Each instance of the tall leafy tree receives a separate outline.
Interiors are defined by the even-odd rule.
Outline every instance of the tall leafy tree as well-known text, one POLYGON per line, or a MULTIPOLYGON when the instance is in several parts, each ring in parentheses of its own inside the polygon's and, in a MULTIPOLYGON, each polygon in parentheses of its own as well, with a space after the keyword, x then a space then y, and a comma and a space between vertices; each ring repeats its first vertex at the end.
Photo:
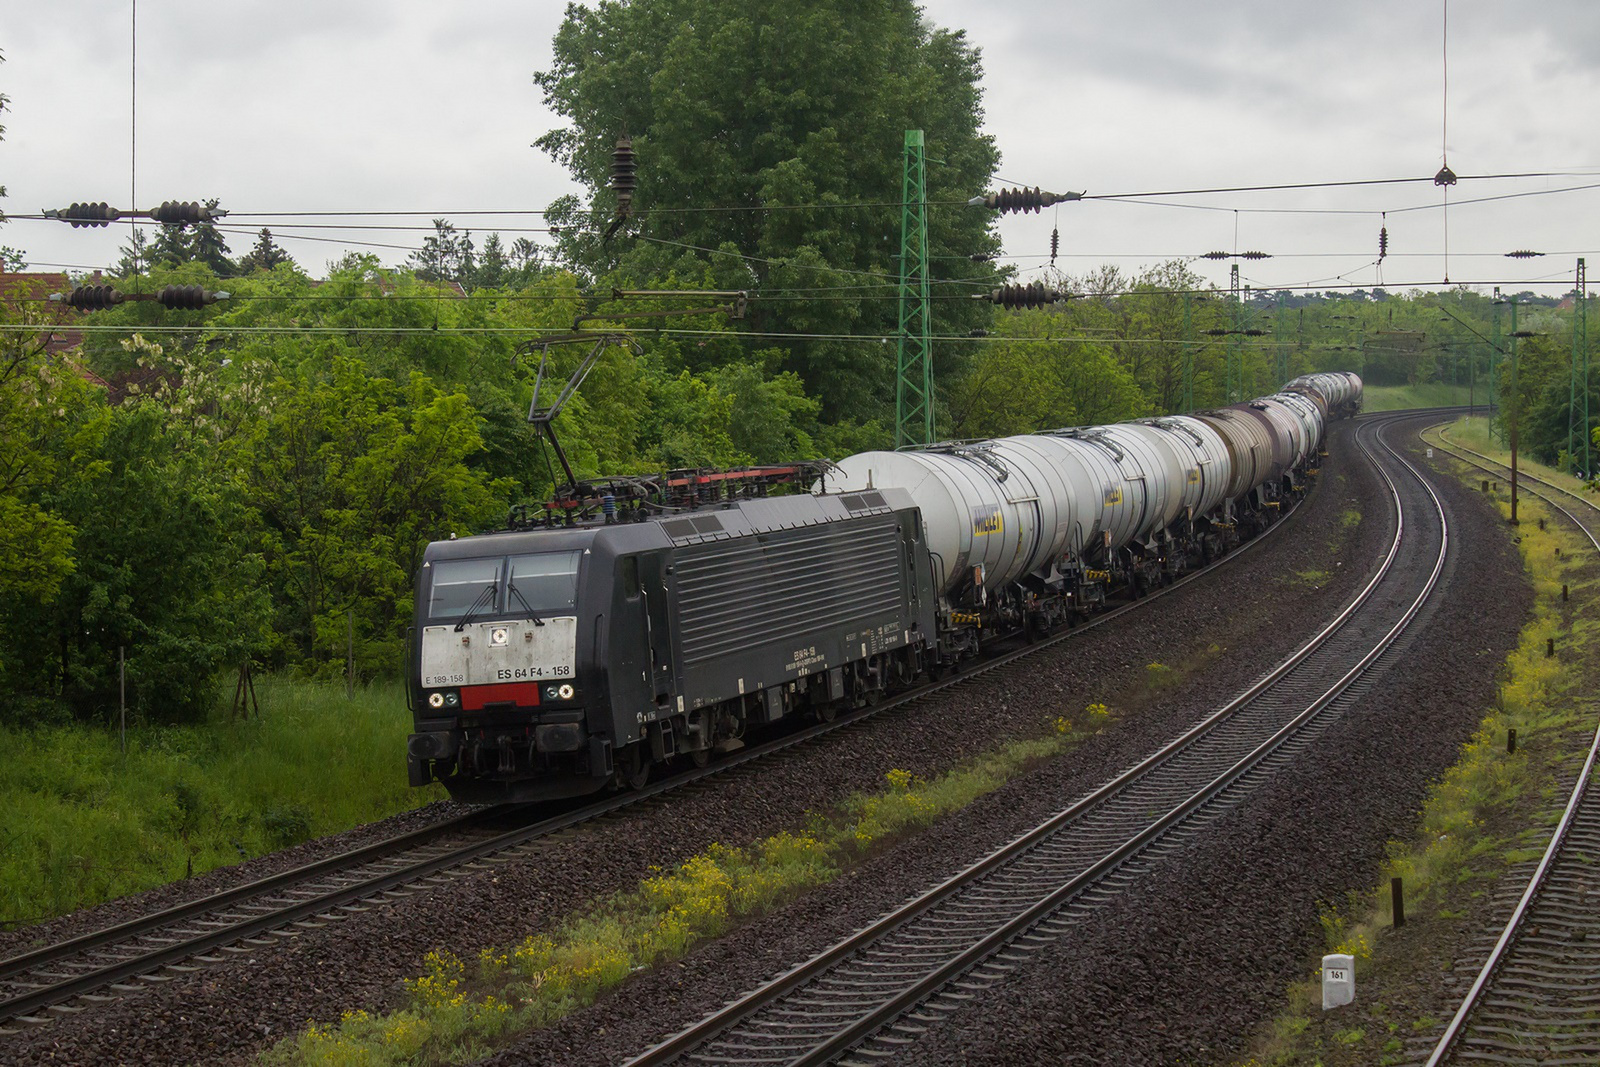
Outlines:
POLYGON ((435 232, 424 239, 422 247, 409 256, 406 264, 418 277, 431 281, 446 281, 469 282, 475 265, 475 252, 470 232, 461 232, 447 219, 434 219, 435 232))
POLYGON ((294 263, 289 253, 276 243, 269 229, 263 228, 259 233, 256 242, 251 251, 239 260, 237 266, 239 273, 246 274, 258 269, 269 270, 283 263, 294 263))
MULTIPOLYGON (((82 466, 103 431, 92 387, 77 373, 77 363, 51 356, 45 345, 46 323, 36 322, 39 332, 7 331, 0 333, 0 632, 4 631, 8 609, 24 615, 53 600, 73 568, 73 525, 48 502, 48 490, 64 472, 82 466)), ((30 311, 12 310, 0 302, 0 321, 21 325, 30 311)), ((0 663, 4 663, 6 642, 0 638, 0 663)))
MULTIPOLYGON (((718 287, 757 291, 749 325, 761 331, 813 335, 784 344, 785 369, 798 372, 831 417, 879 415, 893 398, 894 366, 881 348, 829 339, 828 334, 891 334, 895 331, 904 130, 923 129, 929 153, 930 244, 936 257, 935 333, 965 333, 987 316, 964 297, 992 281, 993 268, 966 257, 998 249, 987 213, 964 202, 986 186, 998 160, 992 140, 981 132, 980 56, 961 33, 934 28, 912 0, 830 0, 802 5, 776 0, 604 0, 592 8, 571 5, 555 39, 553 66, 534 77, 552 108, 572 122, 537 142, 593 192, 590 206, 565 198, 550 209, 561 256, 583 271, 641 281, 707 272, 718 287), (634 223, 609 243, 602 241, 617 201, 606 189, 615 138, 624 130, 632 136, 639 167, 634 223)), ((947 361, 960 349, 944 345, 935 350, 947 361)))
MULTIPOLYGON (((158 265, 172 267, 193 262, 204 264, 218 277, 229 277, 238 272, 238 267, 230 257, 228 244, 214 222, 206 221, 187 226, 164 223, 146 248, 139 247, 139 231, 135 231, 134 246, 123 248, 125 262, 136 252, 140 253, 145 266, 158 265)), ((220 202, 215 198, 205 201, 206 208, 215 209, 220 202)))
POLYGON ((462 393, 443 393, 419 372, 403 383, 371 376, 360 364, 331 350, 308 360, 268 387, 265 416, 235 442, 241 491, 260 521, 260 548, 275 601, 278 662, 325 664, 339 660, 352 621, 358 641, 358 662, 365 670, 395 673, 401 668, 403 630, 410 616, 412 580, 426 543, 454 532, 475 532, 503 508, 503 497, 483 474, 469 468, 464 461, 483 447, 478 417, 462 393))
POLYGON ((1113 422, 1148 414, 1146 398, 1129 370, 1106 345, 1085 339, 1068 311, 1029 310, 997 318, 995 336, 982 350, 966 374, 953 385, 949 394, 949 423, 953 438, 975 438, 1027 433, 1067 426, 1113 422))
POLYGON ((82 464, 50 487, 42 499, 74 525, 74 568, 47 609, 34 613, 28 626, 9 626, 8 640, 19 660, 15 674, 33 692, 52 692, 83 719, 110 718, 117 709, 119 650, 126 650, 129 704, 148 718, 167 721, 204 717, 215 695, 211 684, 218 669, 240 663, 259 639, 262 601, 251 583, 258 569, 239 555, 233 534, 243 518, 231 492, 204 456, 180 443, 185 433, 156 402, 144 400, 105 410, 105 434, 82 457, 82 464))
POLYGON ((498 288, 508 280, 510 269, 499 232, 491 232, 485 241, 472 281, 473 287, 498 288))
MULTIPOLYGON (((20 271, 26 268, 26 255, 22 250, 7 246, 0 246, 0 270, 11 271, 20 271)), ((0 114, 7 110, 10 98, 5 94, 0 94, 0 114)), ((0 184, 0 198, 4 198, 6 194, 5 186, 0 184)), ((4 139, 5 126, 0 124, 0 140, 4 139)), ((5 221, 4 213, 0 211, 0 223, 5 221)), ((0 64, 5 61, 4 55, 0 52, 0 64)))

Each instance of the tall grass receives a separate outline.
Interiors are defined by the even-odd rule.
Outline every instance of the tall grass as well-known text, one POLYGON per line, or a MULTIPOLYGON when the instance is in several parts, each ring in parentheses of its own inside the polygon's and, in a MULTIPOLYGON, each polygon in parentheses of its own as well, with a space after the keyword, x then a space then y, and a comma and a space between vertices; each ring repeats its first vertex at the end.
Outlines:
POLYGON ((1 729, 0 807, 8 816, 0 825, 0 921, 13 924, 35 921, 233 863, 413 807, 444 795, 436 788, 415 791, 407 785, 403 750, 410 723, 400 685, 362 687, 348 700, 342 686, 269 678, 258 687, 262 717, 236 721, 221 713, 195 727, 130 727, 124 755, 115 731, 79 726, 1 729))
MULTIPOLYGON (((1462 417, 1440 431, 1431 431, 1443 445, 1464 447, 1509 465, 1510 452, 1503 436, 1491 436, 1489 421, 1484 415, 1471 418, 1462 417)), ((1570 491, 1587 493, 1587 499, 1595 499, 1592 486, 1586 488, 1582 480, 1565 471, 1554 469, 1531 459, 1525 451, 1519 454, 1519 467, 1543 479, 1570 491)), ((1464 475, 1469 484, 1489 476, 1475 469, 1464 475)), ((1494 475, 1492 479, 1504 483, 1505 475, 1494 475)))
POLYGON ((1375 412, 1447 406, 1465 406, 1474 401, 1480 405, 1487 404, 1488 393, 1486 385, 1481 382, 1476 390, 1471 390, 1468 386, 1439 383, 1430 383, 1419 385, 1389 386, 1365 385, 1363 389, 1363 410, 1375 412))

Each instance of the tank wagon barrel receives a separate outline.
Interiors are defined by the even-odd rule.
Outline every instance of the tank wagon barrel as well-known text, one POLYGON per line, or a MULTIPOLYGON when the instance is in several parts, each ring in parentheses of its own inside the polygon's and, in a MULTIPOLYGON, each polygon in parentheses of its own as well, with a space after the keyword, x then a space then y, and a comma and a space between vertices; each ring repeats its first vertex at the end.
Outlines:
POLYGON ((430 544, 418 576, 409 693, 416 726, 407 749, 412 784, 442 781, 456 798, 476 801, 531 800, 644 784, 652 766, 680 757, 699 762, 741 745, 745 733, 800 713, 825 719, 978 653, 982 640, 1013 633, 1032 637, 1080 620, 1120 590, 1134 597, 1223 552, 1275 520, 1315 466, 1329 420, 1358 412, 1363 385, 1355 374, 1302 375, 1271 396, 1208 411, 905 450, 862 452, 837 463, 622 478, 573 487, 575 496, 508 530, 430 544))

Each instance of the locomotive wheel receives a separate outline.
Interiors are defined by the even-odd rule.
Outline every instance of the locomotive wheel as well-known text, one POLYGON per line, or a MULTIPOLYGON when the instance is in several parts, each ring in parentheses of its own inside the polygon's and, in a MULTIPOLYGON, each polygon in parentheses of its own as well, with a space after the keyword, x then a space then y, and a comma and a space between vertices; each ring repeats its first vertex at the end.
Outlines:
POLYGON ((822 723, 828 723, 832 722, 836 719, 838 710, 836 706, 831 702, 827 702, 815 706, 814 713, 817 720, 822 723))
POLYGON ((630 791, 641 790, 648 782, 652 767, 651 761, 647 755, 642 742, 627 746, 616 768, 617 787, 630 791))
POLYGON ((693 766, 697 769, 702 769, 708 766, 711 758, 711 751, 707 748, 689 750, 688 755, 693 766))

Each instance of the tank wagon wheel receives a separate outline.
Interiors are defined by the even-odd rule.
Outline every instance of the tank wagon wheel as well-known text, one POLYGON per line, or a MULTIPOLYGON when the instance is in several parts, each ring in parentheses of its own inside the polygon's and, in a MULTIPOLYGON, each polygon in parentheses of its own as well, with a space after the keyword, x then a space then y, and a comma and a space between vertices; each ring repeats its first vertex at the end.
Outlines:
POLYGON ((1026 643, 1031 644, 1048 637, 1050 629, 1040 612, 1029 612, 1026 616, 1024 622, 1024 632, 1026 643))
POLYGON ((711 752, 709 748, 703 748, 699 749, 692 749, 687 754, 692 765, 697 769, 703 769, 709 765, 711 757, 711 752))

